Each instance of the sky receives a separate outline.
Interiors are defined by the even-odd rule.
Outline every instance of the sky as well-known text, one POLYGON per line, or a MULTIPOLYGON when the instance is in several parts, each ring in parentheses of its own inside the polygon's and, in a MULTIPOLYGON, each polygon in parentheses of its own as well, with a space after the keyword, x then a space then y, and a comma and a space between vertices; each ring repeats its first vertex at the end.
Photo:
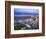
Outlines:
POLYGON ((18 8, 14 8, 14 16, 38 16, 39 14, 39 10, 37 9, 28 9, 18 8))

